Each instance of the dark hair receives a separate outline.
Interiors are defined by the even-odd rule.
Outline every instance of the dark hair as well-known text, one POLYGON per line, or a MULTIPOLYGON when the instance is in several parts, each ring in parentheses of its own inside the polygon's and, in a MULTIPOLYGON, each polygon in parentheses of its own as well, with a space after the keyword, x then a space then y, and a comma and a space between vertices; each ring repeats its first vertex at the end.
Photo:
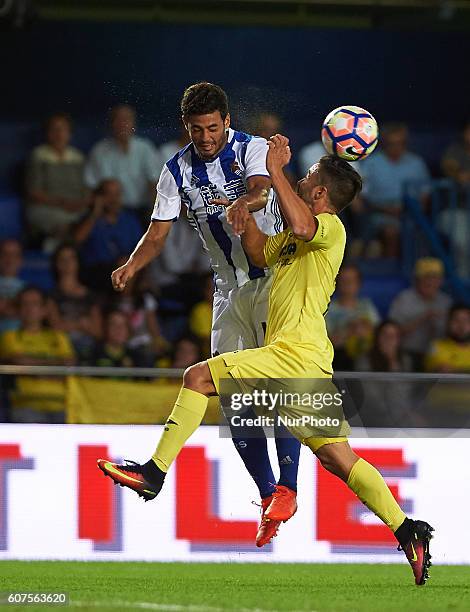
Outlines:
POLYGON ((50 261, 52 273, 56 282, 59 278, 58 271, 58 267, 57 263, 60 255, 64 250, 72 250, 75 254, 80 266, 79 256, 79 252, 77 247, 75 243, 71 242, 64 242, 59 244, 53 253, 50 261))
POLYGON ((57 112, 52 114, 47 117, 44 123, 44 128, 47 133, 50 127, 54 120, 59 119, 66 121, 69 126, 69 129, 72 130, 73 128, 73 122, 71 117, 68 113, 64 112, 57 112))
POLYGON ((403 132, 408 132, 408 128, 407 124, 403 122, 396 121, 394 122, 385 123, 381 128, 381 134, 382 140, 387 138, 389 135, 398 133, 403 132))
POLYGON ((465 303, 461 302, 452 305, 448 312, 447 319, 447 332, 449 332, 449 326, 453 316, 457 312, 461 311, 465 311, 470 312, 470 306, 465 303))
MULTIPOLYGON (((389 366, 388 361, 384 354, 381 351, 379 345, 379 338, 382 331, 387 325, 392 325, 400 331, 400 327, 394 320, 386 319, 377 326, 374 331, 373 345, 369 353, 371 371, 381 372, 385 372, 389 370, 389 366)), ((398 352, 398 358, 401 363, 403 357, 403 352, 400 346, 398 352)))
POLYGON ((42 289, 33 285, 29 285, 25 287, 16 295, 16 301, 19 305, 24 295, 28 293, 33 292, 37 293, 41 298, 43 304, 45 304, 47 299, 46 294, 42 289))
POLYGON ((136 121, 136 109, 132 106, 128 104, 122 103, 110 108, 108 115, 109 119, 109 122, 112 123, 117 113, 122 110, 126 110, 130 112, 133 116, 134 121, 136 121))
POLYGON ((94 190, 94 194, 97 195, 103 195, 105 192, 106 187, 111 183, 117 182, 122 188, 122 184, 119 179, 113 177, 109 177, 101 180, 101 181, 96 187, 94 190))
POLYGON ((362 188, 362 181, 361 177, 353 168, 349 163, 333 155, 326 155, 319 160, 318 175, 320 184, 325 186, 328 190, 328 195, 330 202, 334 207, 338 213, 351 203, 354 198, 359 194, 362 188))
POLYGON ((207 82, 201 82, 189 86, 184 92, 181 102, 181 113, 184 118, 194 115, 203 115, 212 113, 218 110, 224 121, 228 113, 228 100, 225 92, 220 86, 207 82))
POLYGON ((340 268, 338 273, 338 277, 345 271, 349 269, 351 269, 355 271, 357 275, 359 282, 362 283, 362 274, 360 268, 355 263, 349 262, 344 262, 340 268))

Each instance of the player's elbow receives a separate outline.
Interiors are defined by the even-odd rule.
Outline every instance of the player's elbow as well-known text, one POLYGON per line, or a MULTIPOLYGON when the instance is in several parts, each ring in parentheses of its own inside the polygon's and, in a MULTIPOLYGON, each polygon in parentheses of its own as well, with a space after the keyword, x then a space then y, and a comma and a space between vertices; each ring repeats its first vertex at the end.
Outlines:
POLYGON ((305 222, 295 223, 291 228, 292 232, 295 238, 306 241, 311 240, 315 234, 316 228, 315 223, 305 222))
POLYGON ((263 250, 262 252, 250 253, 247 254, 250 261, 252 265, 253 265, 260 268, 265 268, 267 264, 266 265, 266 261, 263 250))

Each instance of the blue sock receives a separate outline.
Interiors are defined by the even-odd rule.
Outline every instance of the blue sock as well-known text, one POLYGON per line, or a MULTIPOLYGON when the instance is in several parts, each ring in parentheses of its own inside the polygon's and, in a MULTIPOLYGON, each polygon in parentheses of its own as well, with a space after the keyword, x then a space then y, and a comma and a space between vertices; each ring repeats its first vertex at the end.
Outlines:
MULTIPOLYGON (((236 449, 243 461, 247 470, 259 489, 260 497, 263 499, 270 496, 274 492, 275 484, 275 477, 273 473, 268 453, 266 436, 262 427, 247 427, 245 430, 241 427, 232 427, 232 440, 236 449)), ((251 411, 247 411, 242 415, 246 418, 255 418, 256 415, 251 411)))
POLYGON ((300 446, 300 442, 286 429, 284 425, 275 423, 275 440, 278 459, 280 470, 280 476, 278 484, 289 488, 297 492, 297 477, 299 464, 300 446))

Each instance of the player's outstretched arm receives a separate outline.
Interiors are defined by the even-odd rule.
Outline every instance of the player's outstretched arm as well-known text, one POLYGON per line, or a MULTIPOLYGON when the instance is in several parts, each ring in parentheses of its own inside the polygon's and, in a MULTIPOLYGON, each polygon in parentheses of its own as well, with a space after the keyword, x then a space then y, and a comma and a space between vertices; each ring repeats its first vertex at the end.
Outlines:
POLYGON ((271 177, 273 187, 277 194, 280 207, 289 227, 292 231, 295 237, 304 240, 311 240, 316 233, 317 225, 317 221, 310 210, 302 199, 294 192, 283 171, 283 167, 289 163, 291 156, 288 137, 277 134, 272 137, 268 143, 269 149, 267 157, 267 168, 271 177))
POLYGON ((235 203, 241 202, 246 204, 249 211, 252 212, 260 210, 265 207, 268 201, 269 193, 271 186, 271 182, 270 178, 263 176, 252 176, 247 179, 247 193, 236 200, 235 203))
POLYGON ((122 291, 125 287, 128 281, 141 269, 146 266, 149 262, 160 254, 162 250, 173 221, 152 221, 147 230, 138 243, 126 263, 114 271, 111 276, 113 288, 118 291, 122 291))
POLYGON ((261 232, 252 216, 250 215, 246 223, 245 229, 241 237, 243 249, 253 265, 263 268, 267 266, 264 252, 264 248, 268 239, 267 235, 261 232))

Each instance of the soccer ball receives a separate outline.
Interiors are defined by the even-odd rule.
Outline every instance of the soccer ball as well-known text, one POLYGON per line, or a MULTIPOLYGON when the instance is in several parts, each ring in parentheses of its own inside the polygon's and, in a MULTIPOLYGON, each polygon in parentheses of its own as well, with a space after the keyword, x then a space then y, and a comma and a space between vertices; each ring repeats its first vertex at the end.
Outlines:
POLYGON ((372 153, 378 142, 378 124, 372 115, 364 109, 356 106, 341 106, 330 112, 323 123, 321 135, 323 144, 329 154, 334 154, 347 161, 354 161, 363 159, 372 153))

